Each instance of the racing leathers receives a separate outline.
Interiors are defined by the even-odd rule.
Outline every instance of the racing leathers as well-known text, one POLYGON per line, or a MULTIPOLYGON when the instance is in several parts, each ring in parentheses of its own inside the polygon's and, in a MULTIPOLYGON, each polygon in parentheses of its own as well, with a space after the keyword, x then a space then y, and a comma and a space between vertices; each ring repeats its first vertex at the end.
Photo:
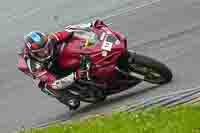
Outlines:
POLYGON ((44 62, 42 62, 30 56, 28 49, 24 46, 21 53, 20 52, 21 58, 18 64, 25 64, 22 66, 23 65, 18 65, 18 67, 21 71, 35 79, 39 79, 39 82, 38 87, 42 89, 44 91, 56 97, 59 97, 60 95, 58 91, 73 83, 74 79, 73 70, 74 72, 73 67, 77 66, 73 66, 70 68, 63 66, 63 59, 58 59, 58 55, 63 52, 64 47, 65 48, 69 51, 71 50, 67 48, 67 44, 69 40, 75 36, 76 36, 75 29, 80 28, 78 29, 88 30, 89 27, 96 26, 94 27, 101 25, 102 21, 98 20, 88 24, 77 25, 73 25, 66 27, 67 30, 59 32, 52 33, 48 35, 48 43, 52 43, 51 48, 53 53, 51 57, 48 61, 44 62), (66 76, 62 78, 55 74, 56 70, 54 69, 55 67, 63 69, 68 69, 66 73, 65 74, 66 76), (62 61, 58 61, 61 60, 62 60, 62 61))

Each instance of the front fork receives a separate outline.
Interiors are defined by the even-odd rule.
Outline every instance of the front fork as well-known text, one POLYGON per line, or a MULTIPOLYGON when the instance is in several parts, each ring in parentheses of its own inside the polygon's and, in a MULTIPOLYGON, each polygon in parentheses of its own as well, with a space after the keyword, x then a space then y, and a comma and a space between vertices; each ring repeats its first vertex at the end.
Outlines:
POLYGON ((135 60, 135 55, 136 55, 135 51, 133 55, 130 54, 128 50, 127 50, 124 55, 119 58, 117 67, 115 68, 116 70, 121 72, 122 73, 126 75, 128 75, 135 78, 142 80, 144 80, 145 76, 144 78, 144 75, 138 73, 133 70, 130 71, 129 66, 130 64, 134 64, 135 60))

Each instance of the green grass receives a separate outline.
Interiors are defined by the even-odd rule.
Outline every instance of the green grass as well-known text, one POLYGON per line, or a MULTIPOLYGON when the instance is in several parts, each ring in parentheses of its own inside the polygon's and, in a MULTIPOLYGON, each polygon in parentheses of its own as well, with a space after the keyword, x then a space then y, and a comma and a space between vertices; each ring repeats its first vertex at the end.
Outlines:
POLYGON ((156 108, 144 111, 133 112, 129 113, 126 112, 122 113, 114 113, 111 115, 91 118, 79 121, 75 121, 70 123, 60 124, 53 125, 43 129, 29 129, 25 131, 21 131, 20 133, 200 133, 200 106, 182 106, 174 108, 169 109, 161 108, 156 108))

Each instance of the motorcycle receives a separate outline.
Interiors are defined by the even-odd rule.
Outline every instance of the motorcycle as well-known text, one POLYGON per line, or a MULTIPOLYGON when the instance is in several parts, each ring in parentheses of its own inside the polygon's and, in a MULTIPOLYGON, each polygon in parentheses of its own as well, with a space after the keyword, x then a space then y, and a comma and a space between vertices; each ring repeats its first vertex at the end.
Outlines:
MULTIPOLYGON (((85 30, 81 30, 76 27, 66 27, 66 30, 70 31, 72 30, 79 36, 83 36, 88 39, 83 40, 77 38, 67 43, 76 43, 73 45, 71 45, 73 50, 73 57, 71 60, 75 62, 80 62, 79 67, 73 72, 74 76, 73 78, 75 79, 73 83, 62 90, 63 97, 57 98, 60 102, 68 106, 70 109, 75 110, 80 107, 80 102, 97 103, 104 101, 108 96, 115 94, 128 89, 144 81, 154 84, 166 84, 172 80, 172 71, 164 64, 159 61, 154 59, 150 57, 145 56, 129 50, 127 47, 127 42, 126 38, 122 33, 113 31, 110 27, 102 23, 101 23, 99 27, 93 27, 89 29, 85 30), (81 75, 85 75, 84 79, 81 75)), ((51 95, 46 88, 42 91, 44 91, 51 95)))

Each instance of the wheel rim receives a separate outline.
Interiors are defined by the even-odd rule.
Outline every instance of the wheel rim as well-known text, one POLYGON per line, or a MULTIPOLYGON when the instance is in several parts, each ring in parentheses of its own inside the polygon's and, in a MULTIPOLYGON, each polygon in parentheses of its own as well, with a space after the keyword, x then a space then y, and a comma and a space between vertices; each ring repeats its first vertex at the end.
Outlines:
POLYGON ((151 69, 150 69, 149 73, 145 76, 145 80, 151 82, 159 83, 165 81, 165 79, 161 74, 156 72, 151 69))
POLYGON ((144 80, 150 82, 155 83, 159 83, 165 81, 165 79, 160 73, 156 71, 151 68, 148 68, 148 67, 135 64, 134 64, 130 65, 131 72, 132 71, 133 71, 139 74, 145 75, 144 76, 144 80))

